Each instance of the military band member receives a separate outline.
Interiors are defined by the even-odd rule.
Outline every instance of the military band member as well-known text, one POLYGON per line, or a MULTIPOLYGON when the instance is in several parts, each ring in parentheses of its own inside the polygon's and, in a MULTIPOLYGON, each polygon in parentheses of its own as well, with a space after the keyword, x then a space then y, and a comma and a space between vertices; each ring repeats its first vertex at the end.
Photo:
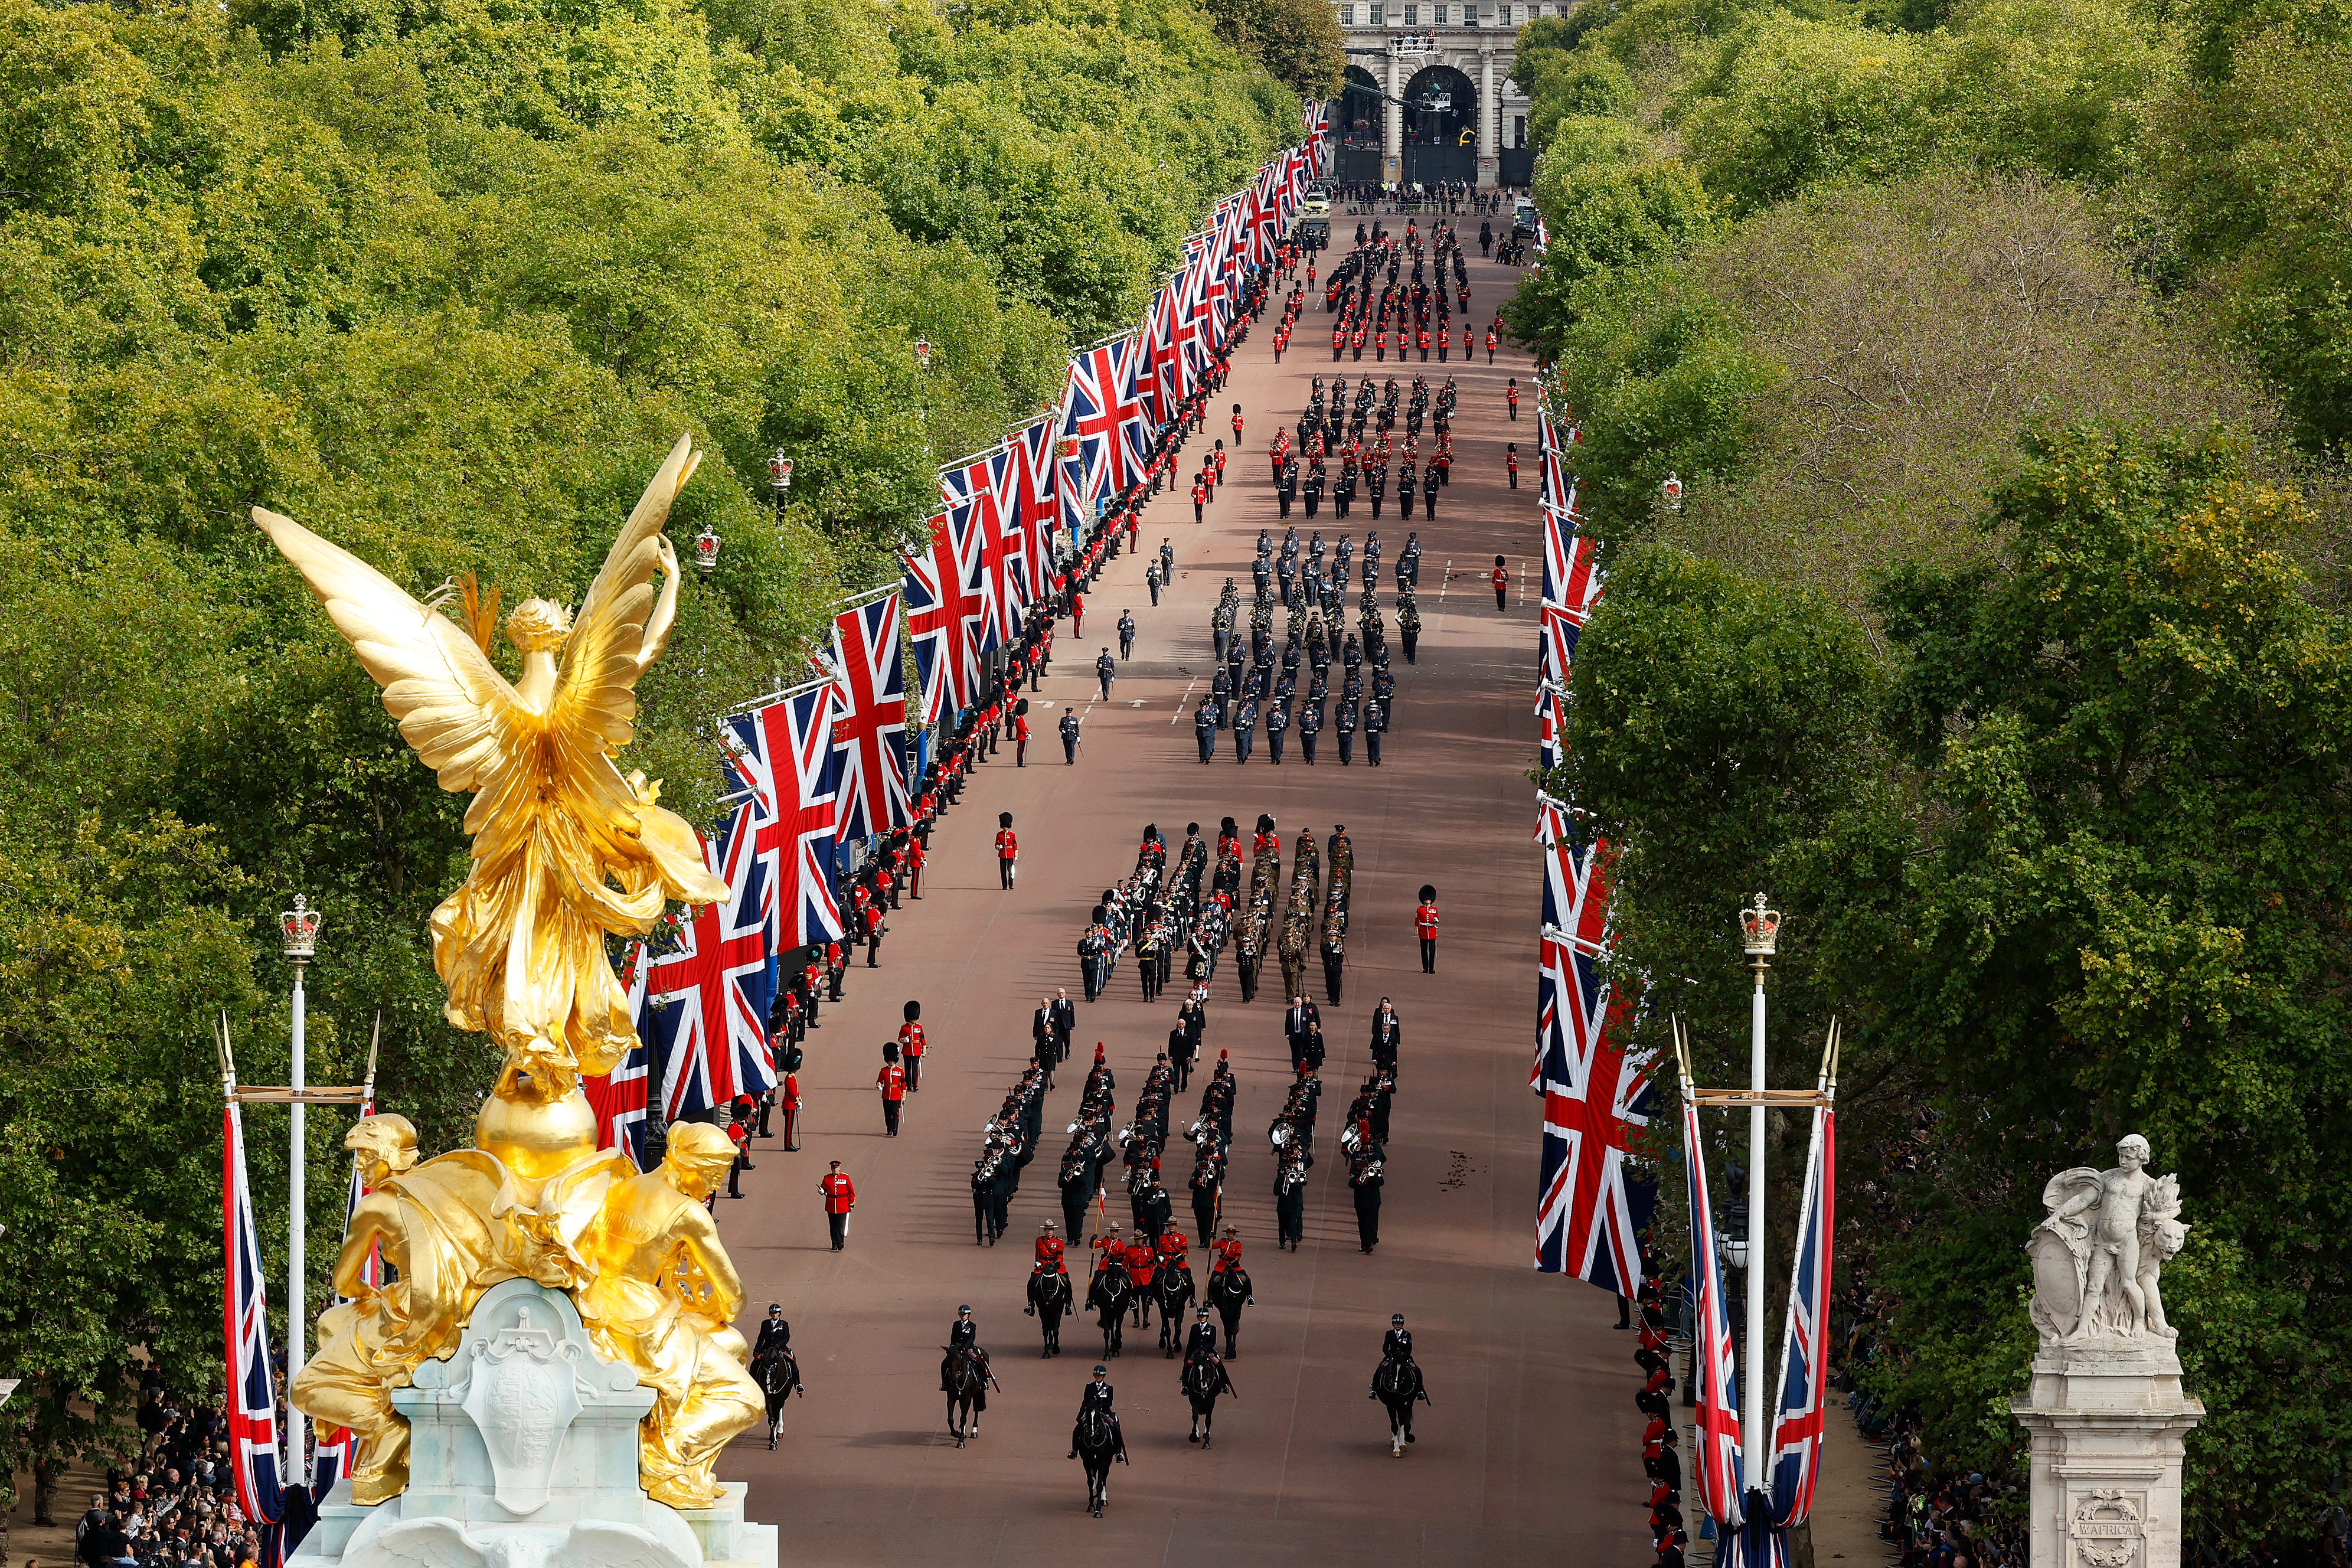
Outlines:
POLYGON ((1388 722, 1386 702, 1375 696, 1364 704, 1362 723, 1369 766, 1379 767, 1381 763, 1381 738, 1387 728, 1388 722))

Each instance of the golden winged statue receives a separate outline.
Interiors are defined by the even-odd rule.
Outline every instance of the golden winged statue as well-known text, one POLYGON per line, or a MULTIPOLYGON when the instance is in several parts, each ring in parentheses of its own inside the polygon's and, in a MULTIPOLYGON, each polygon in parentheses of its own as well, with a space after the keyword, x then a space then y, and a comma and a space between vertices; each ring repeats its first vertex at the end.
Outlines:
POLYGON ((570 1097, 579 1072, 607 1073, 636 1040, 625 996, 605 955, 606 932, 646 933, 672 899, 708 904, 726 895, 724 882, 709 873, 693 827, 656 804, 660 787, 617 770, 612 754, 633 738, 636 683, 665 647, 674 619, 679 567, 664 529, 674 500, 699 459, 681 437, 627 520, 574 618, 557 604, 531 598, 509 616, 505 631, 523 659, 520 680, 509 683, 469 633, 357 558, 280 515, 257 508, 253 518, 299 571, 383 692, 384 706, 446 791, 474 794, 464 825, 473 840, 470 876, 431 916, 435 966, 447 990, 446 1016, 460 1028, 488 1033, 505 1054, 499 1095, 544 1101, 570 1097))

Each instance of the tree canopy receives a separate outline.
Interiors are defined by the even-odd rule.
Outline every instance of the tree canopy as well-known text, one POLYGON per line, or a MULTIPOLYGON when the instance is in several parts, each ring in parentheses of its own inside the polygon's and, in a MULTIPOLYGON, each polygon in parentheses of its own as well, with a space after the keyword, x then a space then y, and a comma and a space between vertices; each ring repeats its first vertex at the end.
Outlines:
MULTIPOLYGON (((489 1058, 442 1021, 424 920, 466 870, 460 808, 410 756, 363 671, 247 516, 264 503, 355 551, 420 596, 454 576, 576 603, 637 492, 681 430, 712 450, 672 525, 724 540, 716 570, 685 581, 673 647, 643 686, 640 733, 629 754, 691 818, 708 815, 717 783, 712 716, 798 675, 839 594, 889 574, 888 544, 930 504, 937 463, 981 447, 1059 395, 1068 346, 1135 321, 1190 230, 1299 124, 1293 89, 1189 5, 1146 0, 1068 5, 640 0, 256 0, 138 7, 0 0, 0 752, 11 804, 1 818, 0 1250, 19 1287, 0 1308, 0 1361, 29 1379, 0 1420, 10 1468, 108 1451, 134 1348, 189 1394, 218 1379, 218 1121, 211 1026, 226 1015, 247 1081, 283 1081, 289 1042, 273 919, 298 890, 326 912, 322 957, 310 972, 311 1080, 350 1081, 380 1016, 383 1101, 416 1120, 430 1151, 466 1142, 489 1058), (792 507, 766 504, 764 460, 779 446, 796 459, 792 507)), ((313 1279, 335 1245, 342 1117, 311 1118, 313 1279)), ((256 1195, 267 1212, 285 1193, 284 1121, 262 1109, 248 1116, 256 1195)))

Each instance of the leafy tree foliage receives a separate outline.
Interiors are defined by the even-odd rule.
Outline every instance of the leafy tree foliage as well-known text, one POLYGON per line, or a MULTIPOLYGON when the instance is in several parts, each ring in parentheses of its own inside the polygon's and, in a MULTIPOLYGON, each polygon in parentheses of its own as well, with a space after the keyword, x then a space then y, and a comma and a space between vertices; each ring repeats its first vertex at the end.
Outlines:
MULTIPOLYGON (((467 1141, 488 1058, 442 1019, 424 921, 467 869, 459 807, 408 754, 366 676, 247 517, 264 502, 356 551, 419 596, 467 572, 506 593, 578 602, 639 488, 681 430, 712 450, 672 527, 724 540, 716 570, 687 577, 672 649, 642 687, 640 734, 628 753, 691 818, 713 806, 712 712, 797 677, 838 593, 887 574, 887 547, 929 502, 936 463, 986 445, 1060 393, 1068 345, 1134 321, 1189 229, 1298 125, 1293 93, 1190 7, 1151 1, 953 7, 663 0, 255 0, 130 8, 0 0, 0 761, 10 800, 0 828, 0 1250, 19 1287, 0 1311, 0 1362, 28 1379, 0 1420, 10 1470, 119 1450, 133 1354, 144 1351, 184 1393, 218 1379, 218 1071, 210 1036, 225 1016, 246 1081, 284 1081, 289 1042, 273 916, 299 890, 326 911, 324 954, 310 973, 310 1079, 352 1082, 380 1022, 382 1101, 416 1120, 430 1151, 467 1141), (796 460, 793 506, 768 504, 763 464, 779 445, 796 460)), ((335 1247, 342 1117, 310 1118, 312 1279, 335 1247)), ((281 1112, 247 1117, 256 1194, 266 1214, 283 1204, 287 1154, 281 1112)))

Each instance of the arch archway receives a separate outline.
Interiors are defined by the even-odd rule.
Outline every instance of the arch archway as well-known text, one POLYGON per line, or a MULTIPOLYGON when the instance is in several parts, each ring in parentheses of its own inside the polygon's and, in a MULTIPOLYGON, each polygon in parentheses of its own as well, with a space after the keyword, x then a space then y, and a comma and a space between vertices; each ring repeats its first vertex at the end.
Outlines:
POLYGON ((1452 148, 1475 144, 1478 127, 1478 95, 1476 87, 1465 73, 1451 66, 1440 64, 1425 67, 1410 79, 1403 92, 1405 135, 1407 145, 1452 148))
POLYGON ((1339 102, 1339 127, 1343 146, 1380 149, 1382 136, 1382 107, 1381 84, 1366 68, 1351 64, 1347 68, 1339 102))

